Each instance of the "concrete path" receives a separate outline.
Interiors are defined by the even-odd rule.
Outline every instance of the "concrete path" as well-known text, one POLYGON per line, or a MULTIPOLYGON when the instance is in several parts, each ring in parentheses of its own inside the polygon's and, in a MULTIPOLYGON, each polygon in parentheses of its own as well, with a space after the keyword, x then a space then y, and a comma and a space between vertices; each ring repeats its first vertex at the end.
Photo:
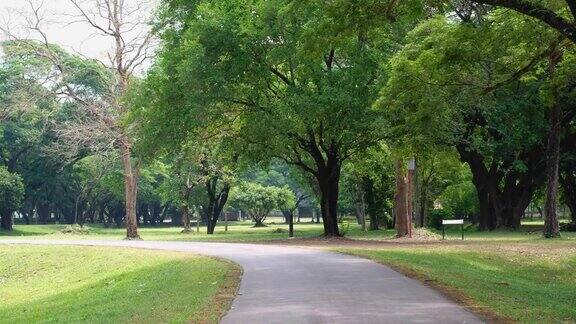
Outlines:
POLYGON ((141 248, 191 252, 229 259, 241 265, 244 270, 239 293, 227 315, 223 318, 222 323, 246 324, 259 323, 448 323, 477 323, 482 322, 475 316, 434 290, 387 267, 361 258, 317 250, 282 246, 223 243, 135 241, 42 240, 1 239, 0 244, 45 244, 107 246, 141 248))

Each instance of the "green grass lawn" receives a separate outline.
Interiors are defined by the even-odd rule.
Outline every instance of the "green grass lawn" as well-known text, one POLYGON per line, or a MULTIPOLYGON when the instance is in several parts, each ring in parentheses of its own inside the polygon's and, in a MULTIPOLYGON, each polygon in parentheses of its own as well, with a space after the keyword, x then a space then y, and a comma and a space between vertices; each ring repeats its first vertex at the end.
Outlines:
POLYGON ((576 322, 576 245, 559 243, 553 250, 548 244, 539 249, 534 245, 525 246, 512 244, 501 248, 494 244, 480 244, 462 245, 449 242, 430 246, 421 245, 415 246, 400 246, 384 248, 338 248, 339 252, 363 256, 394 267, 421 280, 443 288, 476 311, 492 313, 517 321, 549 323, 556 322, 576 322))
MULTIPOLYGON (((140 236, 145 240, 198 241, 254 242, 259 241, 284 240, 288 238, 288 226, 278 218, 268 222, 268 227, 254 228, 250 221, 238 222, 230 222, 227 232, 222 222, 216 227, 215 235, 207 235, 205 226, 200 227, 200 232, 186 233, 181 233, 182 228, 166 226, 158 227, 148 227, 144 226, 139 228, 140 236)), ((126 230, 122 228, 105 228, 100 225, 87 224, 90 233, 81 235, 73 234, 63 234, 59 232, 67 225, 15 225, 15 230, 11 232, 0 231, 0 239, 7 236, 12 237, 70 239, 124 239, 126 230)), ((503 242, 524 242, 531 241, 546 243, 558 240, 543 240, 541 233, 541 224, 537 222, 529 222, 519 231, 500 230, 489 232, 480 232, 469 226, 464 234, 467 241, 503 242)), ((395 230, 361 231, 359 224, 350 223, 346 236, 353 239, 372 240, 376 241, 393 239, 395 230)), ((295 238, 312 238, 321 236, 323 232, 322 224, 303 222, 294 224, 295 238)), ((447 231, 447 239, 456 240, 460 238, 460 230, 456 227, 449 227, 447 231)), ((576 233, 563 232, 561 240, 576 242, 576 233)), ((441 231, 435 231, 436 234, 441 235, 441 231)))
MULTIPOLYGON (((140 226, 139 233, 142 238, 146 240, 196 241, 230 241, 235 242, 260 241, 284 239, 288 239, 288 225, 284 224, 280 222, 274 223, 269 222, 267 227, 254 228, 250 221, 242 222, 231 222, 227 232, 223 223, 219 223, 213 235, 206 234, 206 226, 201 226, 198 233, 193 226, 194 233, 182 233, 182 227, 178 227, 164 226, 158 227, 140 226)), ((123 239, 127 231, 123 228, 105 228, 101 225, 97 224, 96 225, 86 224, 89 229, 89 233, 80 235, 76 234, 62 234, 60 231, 66 227, 66 225, 15 225, 13 232, 8 232, 0 230, 0 238, 6 236, 12 238, 20 237, 33 238, 48 238, 65 239, 69 238, 78 239, 123 239)), ((295 236, 301 238, 307 238, 320 236, 323 231, 322 224, 309 223, 303 223, 295 224, 295 236)), ((382 235, 382 232, 370 233, 370 235, 382 235)), ((362 232, 355 228, 352 232, 362 232)))
MULTIPOLYGON (((576 309, 573 304, 576 299, 576 233, 563 232, 561 239, 543 239, 540 229, 542 222, 530 221, 519 231, 500 230, 489 232, 480 232, 470 227, 466 228, 465 241, 460 241, 460 230, 456 227, 447 228, 447 241, 439 241, 439 231, 423 232, 430 235, 427 240, 394 240, 394 230, 384 230, 363 232, 357 224, 351 223, 346 236, 355 240, 339 241, 298 240, 321 237, 323 225, 306 222, 295 224, 295 239, 290 244, 316 245, 366 257, 391 265, 452 292, 478 309, 523 322, 543 322, 576 321, 576 309)), ((284 244, 288 236, 287 225, 281 223, 278 218, 275 223, 268 222, 268 227, 254 229, 251 222, 231 222, 226 232, 222 223, 218 226, 214 235, 207 235, 203 226, 199 232, 183 234, 180 227, 142 227, 138 230, 143 240, 218 241, 241 242, 275 241, 279 244, 284 244)), ((124 239, 125 229, 89 225, 89 234, 61 234, 64 225, 17 225, 12 233, 0 232, 0 239, 17 237, 61 239, 124 239)), ((38 256, 17 261, 22 264, 14 266, 29 274, 42 257, 38 256)), ((73 253, 62 255, 56 264, 69 262, 82 269, 83 257, 77 257, 73 253)), ((116 272, 107 273, 103 270, 92 271, 103 277, 123 276, 116 269, 125 269, 125 266, 106 266, 116 272)), ((20 307, 11 313, 29 316, 33 311, 22 311, 31 306, 21 301, 10 307, 20 307)), ((144 264, 143 268, 157 266, 144 263, 133 263, 137 269, 127 270, 142 276, 149 272, 140 268, 137 264, 144 264)), ((88 294, 84 286, 74 288, 76 292, 56 292, 69 296, 88 294)), ((43 304, 55 303, 61 299, 50 295, 36 298, 43 304), (51 303, 46 303, 42 298, 47 298, 51 303)), ((53 278, 66 278, 77 275, 75 271, 52 273, 53 278)), ((175 268, 171 264, 181 264, 182 260, 164 263, 167 268, 175 268)), ((107 262, 128 262, 122 257, 107 262)), ((99 279, 99 285, 105 285, 108 279, 99 279)), ((60 280, 54 289, 63 289, 60 280)), ((46 287, 41 291, 52 291, 51 287, 46 287)), ((0 311, 6 311, 6 306, 0 306, 0 311)), ((138 251, 142 255, 152 252, 138 251)), ((183 292, 177 285, 170 285, 183 292)), ((0 288, 5 289, 0 279, 0 288)), ((70 280, 72 288, 75 279, 70 280)), ((0 255, 0 260, 7 259, 0 255)))
POLYGON ((175 252, 112 248, 89 247, 0 245, 0 323, 29 323, 34 322, 57 323, 75 323, 79 322, 102 323, 134 322, 145 323, 179 323, 204 321, 210 323, 216 323, 220 315, 225 311, 235 289, 239 273, 238 268, 233 264, 211 258, 175 252))

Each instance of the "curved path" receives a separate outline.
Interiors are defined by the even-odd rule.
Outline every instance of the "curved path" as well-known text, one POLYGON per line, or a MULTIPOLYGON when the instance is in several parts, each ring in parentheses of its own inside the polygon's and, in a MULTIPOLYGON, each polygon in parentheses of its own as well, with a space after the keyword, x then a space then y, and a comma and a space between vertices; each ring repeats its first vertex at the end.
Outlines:
POLYGON ((223 318, 222 323, 403 323, 481 323, 477 317, 434 290, 387 267, 365 259, 318 250, 282 246, 247 244, 190 242, 62 240, 41 240, 1 239, 0 244, 38 244, 106 246, 141 248, 190 252, 215 256, 231 260, 241 265, 244 270, 239 293, 227 315, 223 318))

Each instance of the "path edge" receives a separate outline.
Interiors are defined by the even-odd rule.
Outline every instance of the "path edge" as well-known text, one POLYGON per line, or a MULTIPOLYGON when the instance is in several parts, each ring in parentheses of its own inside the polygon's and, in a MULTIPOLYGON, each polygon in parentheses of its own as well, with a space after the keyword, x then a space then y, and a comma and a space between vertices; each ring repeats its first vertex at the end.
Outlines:
POLYGON ((442 283, 422 273, 416 271, 407 266, 403 266, 396 264, 384 262, 378 259, 348 251, 348 252, 332 249, 329 250, 333 252, 341 254, 363 258, 387 267, 407 277, 415 280, 426 286, 431 288, 440 293, 440 294, 464 308, 471 313, 479 317, 483 321, 489 323, 516 323, 518 321, 497 313, 487 306, 480 305, 472 298, 468 296, 458 289, 442 283))

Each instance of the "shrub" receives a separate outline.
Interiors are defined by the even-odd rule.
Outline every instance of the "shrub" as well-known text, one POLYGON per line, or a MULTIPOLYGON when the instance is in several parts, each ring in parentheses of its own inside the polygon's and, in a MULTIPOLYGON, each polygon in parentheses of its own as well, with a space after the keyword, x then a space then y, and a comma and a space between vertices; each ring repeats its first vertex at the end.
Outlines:
POLYGON ((339 231, 343 238, 348 233, 350 226, 350 222, 346 220, 344 220, 339 223, 339 231))
POLYGON ((87 227, 82 227, 78 225, 69 225, 59 231, 63 234, 85 235, 90 233, 90 229, 87 227))
POLYGON ((431 228, 441 229, 442 224, 442 220, 447 219, 453 219, 454 215, 450 210, 446 209, 434 209, 429 211, 427 222, 427 226, 431 228))

